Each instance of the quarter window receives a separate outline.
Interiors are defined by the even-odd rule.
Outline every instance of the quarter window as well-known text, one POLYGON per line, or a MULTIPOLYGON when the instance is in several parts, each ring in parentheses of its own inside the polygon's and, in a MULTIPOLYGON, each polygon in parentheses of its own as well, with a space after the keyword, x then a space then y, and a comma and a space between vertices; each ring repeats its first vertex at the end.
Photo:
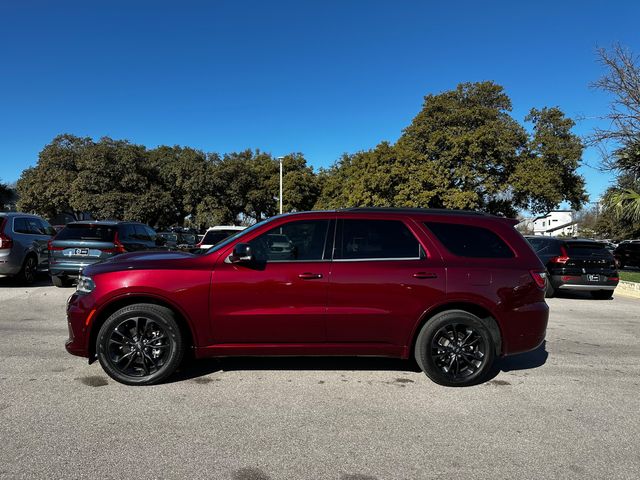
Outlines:
POLYGON ((260 262, 273 261, 312 261, 323 260, 325 245, 327 240, 328 220, 309 220, 292 222, 276 227, 270 230, 249 242, 256 260, 260 262))
POLYGON ((402 221, 392 220, 347 220, 341 221, 336 241, 336 250, 333 258, 358 260, 367 259, 407 259, 412 258, 416 259, 422 257, 422 250, 418 241, 409 229, 402 221))
POLYGON ((424 222, 427 227, 450 252, 457 256, 473 258, 512 258, 514 254, 504 241, 492 231, 482 227, 460 224, 433 222, 424 222))

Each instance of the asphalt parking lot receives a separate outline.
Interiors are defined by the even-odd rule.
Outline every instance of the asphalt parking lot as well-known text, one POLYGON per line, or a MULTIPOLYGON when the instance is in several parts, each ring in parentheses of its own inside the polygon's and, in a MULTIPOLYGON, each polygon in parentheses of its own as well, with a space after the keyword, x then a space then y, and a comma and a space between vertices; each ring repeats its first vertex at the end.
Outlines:
POLYGON ((119 385, 105 375, 98 364, 90 366, 83 359, 68 355, 62 347, 67 334, 64 312, 69 289, 57 289, 46 284, 29 288, 13 286, 8 279, 0 279, 0 478, 190 478, 244 480, 309 479, 369 480, 373 479, 476 478, 639 478, 640 466, 640 300, 616 296, 612 301, 596 301, 588 297, 550 298, 551 316, 545 348, 501 362, 501 370, 491 381, 475 387, 456 389, 436 386, 408 362, 385 359, 229 359, 197 362, 185 368, 174 381, 160 386, 136 388, 119 385))

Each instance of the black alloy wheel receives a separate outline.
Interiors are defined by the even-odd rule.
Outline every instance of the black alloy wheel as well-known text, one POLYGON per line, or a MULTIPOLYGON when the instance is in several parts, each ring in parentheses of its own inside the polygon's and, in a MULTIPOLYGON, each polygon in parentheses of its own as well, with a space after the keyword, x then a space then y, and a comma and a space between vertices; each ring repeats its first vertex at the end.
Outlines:
POLYGON ((492 368, 495 356, 495 344, 489 331, 481 319, 466 311, 453 310, 440 313, 426 323, 420 333, 416 342, 415 356, 418 363, 427 376, 437 383, 446 386, 466 386, 480 383, 492 368))
POLYGON ((172 374, 180 363, 183 355, 182 335, 172 313, 168 308, 150 304, 137 304, 121 309, 110 316, 101 328, 98 337, 97 351, 99 360, 106 373, 119 382, 131 385, 145 385, 157 383, 172 374))
POLYGON ((468 325, 452 323, 439 329, 432 338, 429 354, 433 362, 442 373, 454 381, 458 378, 464 378, 472 375, 480 369, 486 356, 487 345, 480 333, 468 325))

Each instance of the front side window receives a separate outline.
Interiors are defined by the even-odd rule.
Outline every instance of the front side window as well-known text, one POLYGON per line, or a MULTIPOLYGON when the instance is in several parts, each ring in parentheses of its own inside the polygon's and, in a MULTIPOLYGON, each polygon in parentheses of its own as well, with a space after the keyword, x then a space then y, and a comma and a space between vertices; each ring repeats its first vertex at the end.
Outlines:
POLYGON ((340 222, 336 240, 335 259, 350 260, 358 260, 371 259, 375 260, 394 259, 415 259, 422 258, 423 254, 421 247, 414 235, 402 221, 394 220, 351 220, 347 219, 340 222))
POLYGON ((457 256, 472 258, 511 258, 515 256, 512 251, 508 246, 497 234, 486 228, 462 224, 434 222, 425 222, 426 227, 433 233, 449 252, 457 256))
POLYGON ((274 228, 266 232, 249 242, 257 262, 286 261, 314 261, 323 260, 328 228, 330 220, 308 220, 291 222, 274 228))

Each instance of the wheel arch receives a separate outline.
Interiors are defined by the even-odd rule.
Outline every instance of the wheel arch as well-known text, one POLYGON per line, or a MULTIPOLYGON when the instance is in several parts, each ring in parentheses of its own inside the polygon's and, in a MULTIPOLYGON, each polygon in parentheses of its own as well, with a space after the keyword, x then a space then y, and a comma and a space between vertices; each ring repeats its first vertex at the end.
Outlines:
POLYGON ((411 339, 407 353, 408 359, 413 356, 418 335, 426 323, 438 314, 446 311, 459 310, 472 314, 479 318, 488 329, 494 342, 495 348, 495 353, 498 357, 502 352, 502 333, 499 325, 494 315, 487 308, 476 303, 465 301, 456 301, 439 305, 425 312, 412 333, 411 339))
POLYGON ((89 356, 89 363, 93 363, 97 359, 96 354, 96 343, 99 330, 104 323, 113 313, 122 308, 131 305, 141 303, 151 304, 161 306, 171 310, 175 317, 188 349, 192 351, 195 346, 195 339, 193 330, 185 314, 177 307, 171 303, 161 298, 147 294, 133 294, 114 298, 98 310, 94 319, 91 323, 89 334, 88 350, 89 356))

